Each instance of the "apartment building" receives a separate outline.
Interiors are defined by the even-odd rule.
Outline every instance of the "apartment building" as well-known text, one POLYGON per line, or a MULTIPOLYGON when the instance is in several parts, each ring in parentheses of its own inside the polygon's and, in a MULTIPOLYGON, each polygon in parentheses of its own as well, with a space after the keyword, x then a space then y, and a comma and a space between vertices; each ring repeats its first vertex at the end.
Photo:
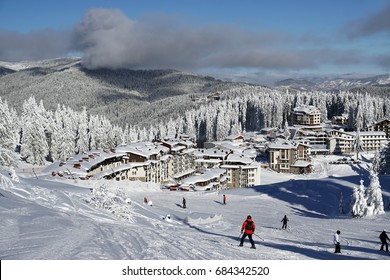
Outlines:
POLYGON ((279 139, 275 142, 270 144, 268 148, 269 160, 269 167, 273 170, 284 173, 293 173, 298 174, 309 173, 312 167, 311 160, 311 147, 308 145, 299 142, 295 142, 282 139, 279 139))
POLYGON ((226 170, 221 168, 215 168, 211 169, 203 169, 184 179, 180 183, 180 189, 185 190, 200 190, 207 191, 225 189, 227 186, 226 170))
POLYGON ((169 148, 169 152, 172 157, 171 168, 169 173, 174 180, 181 180, 191 175, 195 172, 193 158, 193 154, 195 150, 195 146, 194 140, 187 136, 183 134, 172 136, 168 136, 158 142, 162 145, 169 148))
POLYGON ((342 130, 328 130, 329 144, 329 149, 330 153, 338 154, 351 153, 355 151, 355 145, 356 137, 359 136, 360 138, 361 147, 360 148, 364 151, 372 151, 381 149, 385 145, 387 140, 385 132, 381 131, 374 131, 354 132, 346 132, 342 130))
POLYGON ((214 144, 215 148, 205 149, 196 149, 194 142, 178 135, 174 137, 167 137, 162 140, 153 142, 139 142, 120 146, 114 149, 102 151, 98 150, 75 156, 64 163, 60 164, 61 174, 65 172, 71 177, 85 179, 104 179, 122 181, 126 180, 161 183, 174 181, 183 188, 191 181, 197 181, 191 185, 206 189, 234 188, 258 185, 260 182, 260 164, 255 162, 256 150, 243 143, 242 137, 235 137, 230 140, 214 144))
POLYGON ((258 185, 260 184, 260 164, 252 159, 242 154, 229 154, 220 167, 226 170, 227 182, 227 187, 229 188, 246 187, 258 185))
POLYGON ((321 123, 321 113, 319 109, 317 107, 313 106, 301 106, 293 109, 291 113, 292 117, 292 124, 295 125, 303 125, 307 126, 318 125, 321 123))
POLYGON ((387 140, 388 139, 390 138, 390 121, 389 119, 385 119, 373 124, 366 129, 369 131, 380 131, 385 132, 387 140))

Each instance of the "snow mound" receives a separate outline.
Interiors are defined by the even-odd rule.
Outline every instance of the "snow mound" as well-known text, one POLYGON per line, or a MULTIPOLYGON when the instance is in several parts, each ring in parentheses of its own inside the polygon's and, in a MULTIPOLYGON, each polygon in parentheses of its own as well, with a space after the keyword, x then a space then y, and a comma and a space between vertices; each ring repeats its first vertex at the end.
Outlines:
POLYGON ((127 221, 134 222, 134 218, 132 208, 131 201, 125 194, 122 189, 117 189, 116 192, 111 192, 107 186, 103 184, 96 189, 93 190, 93 193, 90 199, 86 199, 85 202, 93 206, 98 209, 103 209, 108 211, 118 217, 122 219, 127 221))
POLYGON ((191 214, 186 217, 185 217, 184 221, 186 224, 193 225, 201 225, 213 223, 218 221, 222 219, 222 215, 220 214, 213 214, 195 213, 191 213, 191 214))

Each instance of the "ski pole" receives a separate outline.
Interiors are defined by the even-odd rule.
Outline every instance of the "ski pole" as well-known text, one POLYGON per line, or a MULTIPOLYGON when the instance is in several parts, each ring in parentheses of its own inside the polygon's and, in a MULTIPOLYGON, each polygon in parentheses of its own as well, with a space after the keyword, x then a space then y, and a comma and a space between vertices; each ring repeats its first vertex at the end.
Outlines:
POLYGON ((241 232, 237 240, 241 240, 240 239, 242 235, 242 234, 241 232))
POLYGON ((254 235, 261 239, 263 241, 265 240, 257 234, 255 232, 254 235))

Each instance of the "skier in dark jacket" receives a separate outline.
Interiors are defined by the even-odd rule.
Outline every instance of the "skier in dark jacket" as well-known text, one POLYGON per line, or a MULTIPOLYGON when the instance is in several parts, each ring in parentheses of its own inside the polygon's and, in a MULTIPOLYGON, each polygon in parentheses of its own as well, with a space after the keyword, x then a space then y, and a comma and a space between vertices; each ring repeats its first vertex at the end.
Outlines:
POLYGON ((340 237, 340 233, 341 233, 338 229, 337 231, 334 235, 334 241, 335 249, 335 253, 341 253, 340 237))
POLYGON ((282 229, 287 229, 287 222, 289 221, 286 215, 285 215, 281 221, 283 224, 282 225, 282 229))
POLYGON ((182 207, 185 208, 186 208, 186 199, 183 197, 182 207))
POLYGON ((384 249, 384 245, 386 248, 386 252, 389 252, 388 247, 387 239, 388 240, 390 241, 390 240, 386 232, 386 230, 383 230, 381 234, 379 236, 380 240, 382 243, 380 250, 383 251, 384 249))
POLYGON ((245 239, 248 236, 252 246, 251 247, 252 249, 256 249, 252 236, 252 235, 255 231, 256 226, 252 219, 250 215, 248 215, 246 220, 243 223, 241 229, 241 233, 243 233, 239 246, 242 247, 245 239))

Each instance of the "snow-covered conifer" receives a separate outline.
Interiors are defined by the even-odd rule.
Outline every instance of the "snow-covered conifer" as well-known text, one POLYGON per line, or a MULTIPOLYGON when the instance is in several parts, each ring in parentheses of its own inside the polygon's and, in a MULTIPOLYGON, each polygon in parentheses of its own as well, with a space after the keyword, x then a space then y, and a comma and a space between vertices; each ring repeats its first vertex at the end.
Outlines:
POLYGON ((83 111, 78 114, 78 120, 76 136, 76 153, 81 153, 85 152, 89 150, 89 139, 88 134, 89 130, 88 125, 88 115, 85 107, 83 107, 83 111))
POLYGON ((22 112, 22 120, 23 128, 22 126, 21 147, 21 155, 28 163, 40 165, 45 165, 45 159, 49 153, 49 149, 46 138, 45 129, 47 123, 47 119, 45 115, 45 111, 42 104, 38 106, 35 101, 35 97, 31 97, 24 102, 22 112))
POLYGON ((8 149, 4 148, 0 145, 0 166, 5 166, 5 167, 9 166, 13 166, 17 164, 19 158, 17 154, 14 152, 8 149))
POLYGON ((353 217, 362 217, 366 215, 367 211, 367 204, 365 196, 365 189, 363 184, 363 180, 360 181, 360 186, 358 187, 354 187, 354 189, 352 197, 352 202, 351 213, 353 217))
POLYGON ((381 188, 377 172, 375 170, 371 170, 370 173, 370 184, 366 190, 366 198, 368 210, 368 215, 374 215, 381 214, 385 213, 384 208, 382 194, 381 188))
POLYGON ((98 185, 97 187, 93 189, 93 193, 90 198, 85 201, 92 205, 96 208, 105 210, 122 219, 133 222, 134 220, 133 210, 130 198, 127 197, 125 193, 122 189, 117 189, 114 191, 110 190, 109 186, 103 183, 98 185))
POLYGON ((289 139, 290 138, 290 134, 288 126, 288 124, 287 119, 284 124, 284 135, 285 139, 289 139))
POLYGON ((11 109, 8 105, 7 101, 3 102, 0 97, 0 145, 1 147, 10 151, 15 151, 18 144, 19 122, 15 110, 11 109))
POLYGON ((353 149, 356 153, 356 160, 360 159, 359 158, 359 153, 364 151, 363 148, 363 141, 360 133, 360 129, 358 128, 356 133, 355 138, 353 142, 353 149))

